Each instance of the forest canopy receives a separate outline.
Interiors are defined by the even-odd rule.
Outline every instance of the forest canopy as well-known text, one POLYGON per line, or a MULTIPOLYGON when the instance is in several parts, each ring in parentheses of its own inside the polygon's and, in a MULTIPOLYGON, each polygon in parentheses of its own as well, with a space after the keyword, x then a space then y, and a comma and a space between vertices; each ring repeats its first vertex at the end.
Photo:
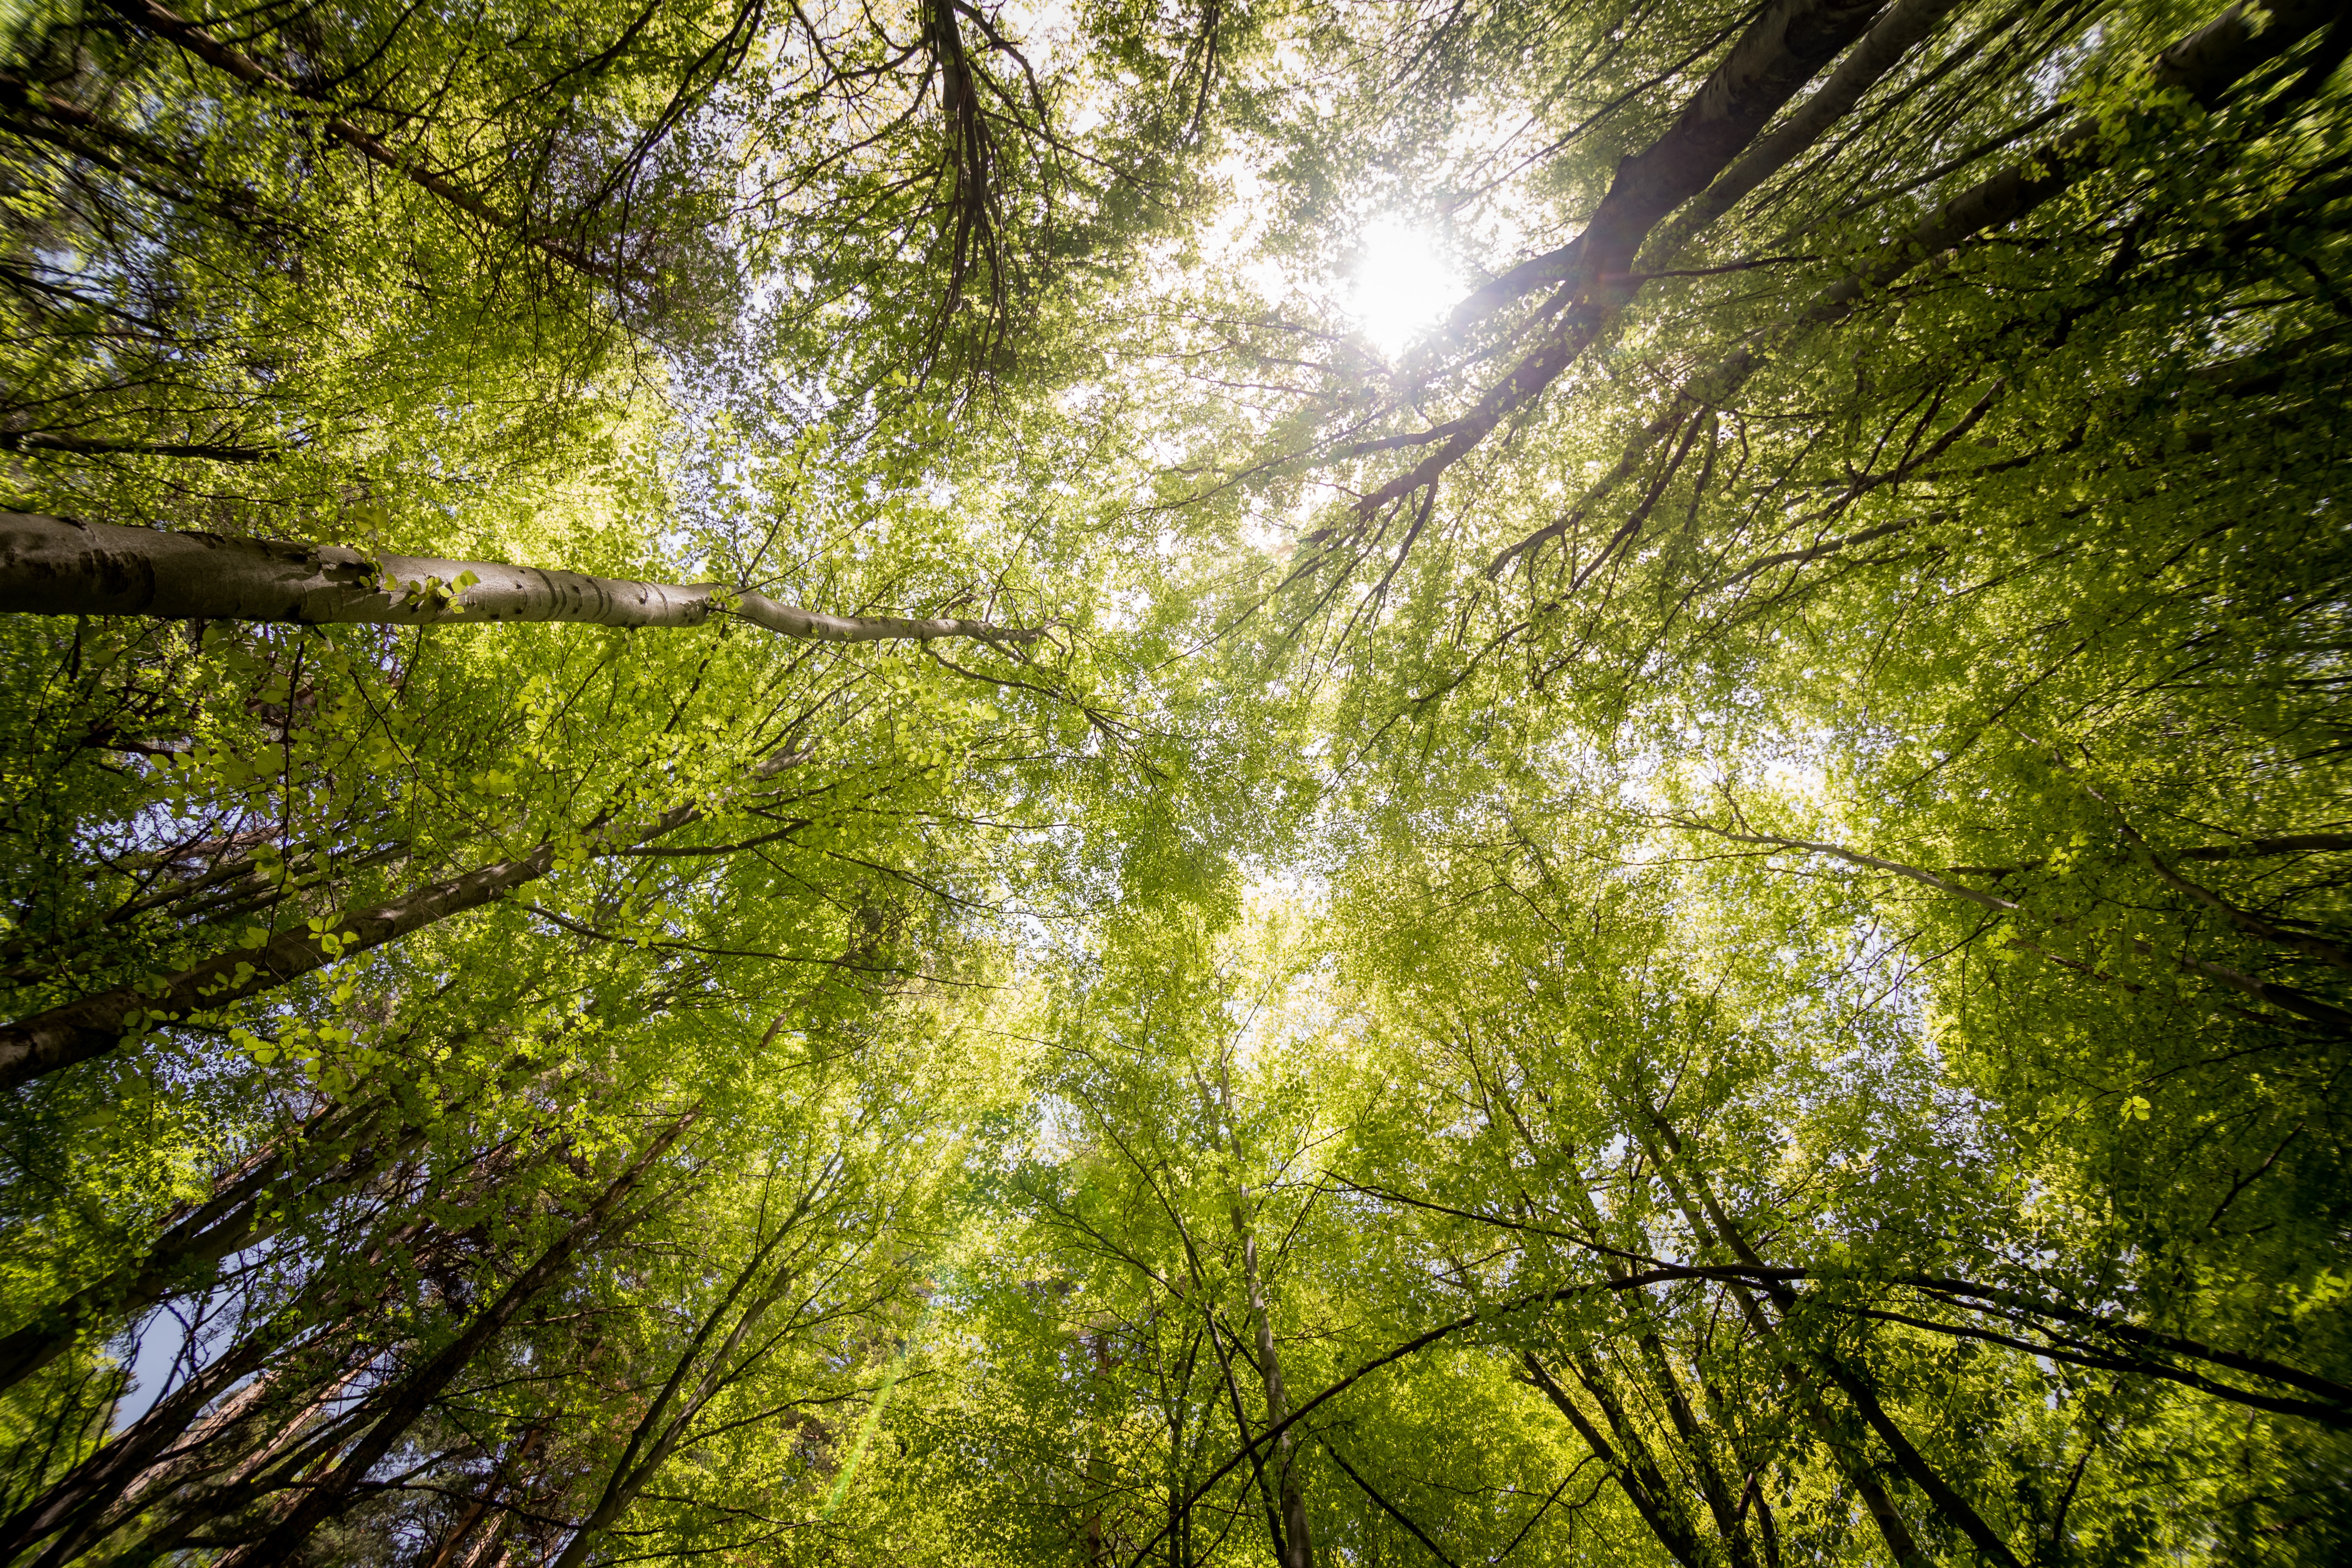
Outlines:
POLYGON ((2352 16, 2317 0, 9 0, 0 35, 0 1564, 1233 1568, 2337 1563, 2352 1553, 2352 16))

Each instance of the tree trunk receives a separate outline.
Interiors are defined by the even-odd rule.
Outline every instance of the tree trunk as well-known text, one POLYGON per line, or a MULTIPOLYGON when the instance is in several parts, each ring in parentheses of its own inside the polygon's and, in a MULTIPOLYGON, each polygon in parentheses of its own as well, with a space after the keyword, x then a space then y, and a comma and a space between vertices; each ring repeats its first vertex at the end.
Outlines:
MULTIPOLYGON (((226 1391, 257 1372, 289 1340, 320 1322, 335 1282, 320 1273, 301 1292, 63 1477, 48 1491, 0 1524, 0 1561, 54 1533, 63 1531, 63 1540, 43 1558, 67 1561, 108 1531, 102 1517, 118 1498, 153 1484, 180 1466, 196 1462, 211 1438, 236 1422, 246 1406, 235 1396, 201 1425, 196 1439, 174 1447, 201 1412, 226 1391)), ((427 1221, 411 1221, 378 1241, 362 1262, 378 1265, 395 1248, 409 1248, 430 1227, 427 1221)), ((285 1370, 284 1363, 245 1385, 257 1401, 285 1370)))
POLYGON ((373 1100, 324 1114, 248 1167, 207 1202, 164 1230, 136 1262, 78 1291, 0 1340, 0 1391, 10 1387, 54 1361, 93 1322, 135 1314, 174 1294, 205 1287, 221 1259, 275 1233, 289 1216, 287 1211, 300 1182, 335 1163, 351 1162, 344 1176, 364 1174, 414 1144, 420 1133, 409 1128, 379 1151, 344 1156, 335 1147, 386 1107, 383 1100, 373 1100), (331 1155, 324 1166, 318 1157, 323 1151, 331 1155))
MULTIPOLYGON (((256 949, 226 952, 169 978, 155 992, 125 985, 65 1004, 0 1028, 0 1091, 111 1051, 131 1032, 225 1006, 289 983, 342 957, 379 947, 441 920, 486 906, 554 869, 557 847, 551 842, 518 858, 463 873, 372 909, 349 910, 320 933, 305 930, 282 931, 256 949)), ((600 821, 590 827, 601 839, 599 852, 646 843, 702 818, 701 807, 683 805, 639 828, 614 833, 600 821)), ((772 756, 752 772, 764 778, 807 759, 804 752, 772 756)))
MULTIPOLYGON (((1629 1448, 1622 1457, 1550 1375, 1531 1351, 1521 1358, 1528 1378, 1570 1422, 1588 1447, 1618 1481, 1622 1491, 1669 1555, 1685 1568, 1700 1568, 1702 1558, 1696 1536, 1677 1502, 1646 1455, 1629 1448)), ((1604 1415, 1613 1414, 1604 1405, 1604 1415)))
MULTIPOLYGON (((1947 1519, 1962 1531, 1987 1560, 2003 1568, 2022 1568, 2006 1542, 1968 1502, 1935 1472, 1863 1383, 1833 1355, 1822 1351, 1811 1357, 1851 1400, 1866 1423, 1886 1443, 1900 1468, 1947 1519)), ((1644 1137, 1643 1143, 1703 1244, 1712 1231, 1739 1261, 1758 1269, 1766 1267, 1715 1199, 1704 1176, 1683 1162, 1681 1142, 1662 1115, 1643 1108, 1664 1147, 1690 1175, 1699 1202, 1696 1208, 1673 1177, 1658 1148, 1644 1137)), ((1731 1287, 1753 1325, 1773 1343, 1779 1337, 1745 1289, 1731 1287)), ((1784 1285, 1765 1286, 1785 1321, 1794 1302, 1794 1294, 1784 1285)))
MULTIPOLYGON (((2077 124, 2035 153, 1954 196, 1884 248, 1884 258, 1832 284, 1764 335, 1768 342, 1842 321, 1873 294, 1983 229, 2014 223, 2102 166, 2105 132, 2096 120, 2077 124)), ((2318 0, 2279 0, 2264 30, 2253 33, 2239 5, 2164 53, 2151 75, 2158 87, 2180 87, 2203 100, 2212 101, 2242 77, 2328 21, 2336 8, 2318 0)), ((1497 552, 1486 570, 1495 578, 1516 560, 1562 534, 1608 494, 1641 470, 1647 453, 1693 413, 1726 406, 1770 358, 1761 342, 1745 343, 1684 384, 1668 406, 1630 441, 1615 465, 1569 507, 1561 519, 1497 552)))
POLYGON ((1545 339, 1466 414, 1445 427, 1435 449, 1413 468, 1372 490, 1355 509, 1364 518, 1429 484, 1478 444, 1508 416, 1548 388, 1632 300, 1639 286, 1630 279, 1633 258, 1657 222, 1707 187, 1799 89, 1858 36, 1884 8, 1884 0, 1773 0, 1686 103, 1672 126, 1649 147, 1620 163, 1611 186, 1577 240, 1577 254, 1560 289, 1570 303, 1545 339))
POLYGON ((670 1412, 705 1343, 806 1212, 818 1189, 813 1185, 799 1200, 791 1215, 745 1266, 718 1305, 700 1323, 667 1381, 639 1422, 615 1465, 597 1502, 554 1563, 554 1568, 579 1568, 596 1536, 615 1522, 662 1467, 696 1416, 724 1385, 731 1365, 743 1341, 790 1288, 794 1277, 788 1267, 778 1268, 767 1289, 744 1309, 689 1395, 673 1415, 670 1412))
POLYGON ((831 615, 799 608, 719 584, 676 584, 595 577, 561 570, 388 554, 371 559, 352 549, 81 522, 37 514, 0 512, 0 611, 55 615, 132 615, 177 619, 404 626, 518 622, 557 622, 646 628, 692 626, 722 613, 794 638, 845 643, 966 637, 1003 644, 1032 641, 1043 632, 961 619, 831 615))
POLYGON ((1769 134, 1758 140, 1698 196, 1675 214, 1672 222, 1651 241, 1650 249, 1661 258, 1671 258, 1713 222, 1811 146, 1959 4, 1959 0, 1898 0, 1843 59, 1822 86, 1769 134))
POLYGON ((581 1247, 604 1230, 618 1207, 659 1157, 701 1114, 698 1105, 681 1115, 608 1185, 603 1194, 521 1273, 495 1301, 477 1314, 457 1337, 403 1379, 386 1400, 382 1413, 332 1469, 307 1487, 292 1510, 257 1541, 223 1559, 221 1568, 261 1568, 290 1561, 318 1526, 346 1509, 357 1486, 446 1388, 539 1292, 551 1283, 581 1247))

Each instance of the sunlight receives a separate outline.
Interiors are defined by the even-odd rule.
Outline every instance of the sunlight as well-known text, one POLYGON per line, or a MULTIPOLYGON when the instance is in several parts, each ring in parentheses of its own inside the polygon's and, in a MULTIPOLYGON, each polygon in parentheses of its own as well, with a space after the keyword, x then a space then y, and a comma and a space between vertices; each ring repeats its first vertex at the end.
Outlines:
POLYGON ((1364 229, 1355 266, 1348 307, 1363 336, 1386 357, 1391 358, 1438 320, 1460 291, 1454 268, 1440 257, 1430 233, 1396 219, 1381 219, 1364 229))

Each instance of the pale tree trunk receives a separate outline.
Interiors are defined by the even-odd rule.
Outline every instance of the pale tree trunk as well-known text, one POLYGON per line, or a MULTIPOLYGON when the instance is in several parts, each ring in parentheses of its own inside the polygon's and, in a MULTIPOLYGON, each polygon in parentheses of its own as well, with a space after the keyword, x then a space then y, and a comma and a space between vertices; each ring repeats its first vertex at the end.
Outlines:
POLYGON ((0 611, 47 615, 128 615, 175 619, 400 626, 530 622, 650 628, 693 626, 723 614, 794 638, 843 643, 969 638, 1001 644, 1026 643, 1043 635, 1042 628, 1004 627, 966 619, 836 615, 810 611, 720 584, 677 584, 609 578, 498 563, 383 554, 371 558, 341 545, 312 545, 83 522, 37 514, 0 512, 0 611))

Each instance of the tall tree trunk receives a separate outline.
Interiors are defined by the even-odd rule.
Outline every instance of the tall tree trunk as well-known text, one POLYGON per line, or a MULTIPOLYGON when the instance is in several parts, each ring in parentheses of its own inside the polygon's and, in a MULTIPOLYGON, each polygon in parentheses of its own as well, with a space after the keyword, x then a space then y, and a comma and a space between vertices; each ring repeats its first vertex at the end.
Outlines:
MULTIPOLYGON (((1668 1554, 1685 1568, 1702 1568, 1705 1559, 1689 1520, 1646 1450, 1627 1446, 1622 1454, 1559 1385, 1531 1351, 1521 1356, 1527 1376, 1567 1418, 1594 1456, 1600 1459, 1668 1554)), ((1618 1427, 1617 1412, 1603 1403, 1603 1415, 1618 1427)))
POLYGON ((463 1568, 479 1555, 480 1546, 469 1550, 469 1543, 493 1509, 509 1472, 518 1466, 528 1466, 552 1429, 543 1419, 530 1427, 523 1438, 503 1457, 482 1493, 470 1503, 436 1545, 430 1556, 423 1561, 423 1568, 463 1568))
MULTIPOLYGON (((1253 1333, 1255 1354, 1267 1407, 1266 1425, 1277 1428, 1289 1419, 1290 1409, 1261 1273, 1252 1191, 1241 1174, 1245 1168, 1244 1151, 1234 1116, 1229 1066, 1221 1061, 1218 1096, 1212 1109, 1225 1131, 1227 1145, 1235 1163, 1235 1190, 1228 1211, 1241 1246, 1245 1301, 1253 1333)), ((1276 1482, 1281 1527, 1275 1542, 1281 1568, 1312 1568, 1312 1544, 1303 1495, 1303 1478, 1297 1465, 1297 1436, 1285 1428, 1276 1438, 1276 1482)), ((1204 1082, 1200 1087, 1204 1102, 1210 1098, 1204 1082)))
POLYGON ((1651 239, 1648 249, 1661 258, 1670 258, 1757 187, 1806 151, 1958 5, 1961 0, 1898 0, 1846 54, 1819 89, 1752 145, 1651 239))
MULTIPOLYGON (((150 1486, 200 1458, 210 1441, 242 1417, 247 1404, 235 1396, 197 1426, 197 1436, 184 1444, 180 1441, 206 1406, 249 1376, 247 1401, 257 1402, 272 1389, 284 1367, 265 1373, 264 1364, 289 1341, 322 1321, 341 1325, 346 1317, 328 1310, 339 1282, 320 1272, 291 1300, 216 1357, 54 1484, 47 1492, 0 1524, 0 1560, 6 1560, 34 1543, 61 1531, 63 1539, 43 1559, 65 1561, 110 1531, 103 1517, 118 1498, 150 1486)), ((395 1250, 410 1249, 431 1226, 421 1219, 401 1226, 370 1247, 362 1264, 378 1266, 395 1250)))
POLYGON ((831 615, 782 604, 759 594, 719 584, 678 584, 605 578, 504 563, 386 554, 372 559, 341 545, 307 545, 77 521, 37 514, 0 512, 0 611, 53 615, 134 615, 171 619, 402 626, 527 622, 556 622, 646 628, 692 626, 726 614, 791 637, 841 643, 970 638, 1010 645, 1035 640, 1044 631, 961 619, 831 615))
POLYGON ((795 1277, 788 1266, 776 1268, 765 1290, 746 1307, 684 1401, 679 1396, 708 1341, 805 1214, 830 1172, 801 1195, 792 1213, 738 1273, 723 1298, 697 1328, 668 1379, 637 1424, 589 1516, 581 1524, 552 1568, 579 1568, 596 1537, 616 1521, 662 1467, 698 1415, 729 1381, 742 1343, 791 1286, 795 1277))
POLYGON ((456 1338, 401 1380, 381 1405, 381 1413, 329 1472, 307 1485, 294 1509, 257 1541, 224 1559, 220 1568, 263 1568, 289 1561, 320 1525, 347 1509, 359 1484, 459 1373, 509 1324, 515 1316, 563 1270, 579 1248, 605 1230, 623 1203, 654 1164, 702 1113, 698 1104, 677 1118, 489 1305, 478 1313, 456 1338))
POLYGON ((1462 417, 1412 439, 1434 447, 1417 466, 1373 489, 1355 508, 1363 519, 1433 482, 1516 411, 1529 403, 1558 379, 1633 299, 1640 286, 1631 277, 1634 257, 1656 224, 1708 186, 1801 87, 1867 27, 1885 8, 1885 0, 1772 0, 1684 106, 1670 128, 1647 148, 1620 163, 1610 188, 1574 242, 1575 254, 1562 272, 1560 316, 1538 345, 1462 417))
POLYGON ((345 1152, 350 1141, 387 1108, 388 1101, 374 1099, 356 1106, 331 1108, 247 1166, 205 1203, 165 1229, 138 1258, 106 1278, 83 1288, 0 1339, 0 1390, 12 1386, 54 1361, 94 1323, 134 1315, 173 1295, 205 1288, 227 1256, 274 1235, 291 1216, 290 1205, 303 1183, 342 1163, 341 1178, 365 1177, 415 1145, 421 1131, 408 1126, 377 1148, 345 1152))
MULTIPOLYGON (((1637 1340, 1653 1387, 1667 1408, 1677 1435, 1689 1457, 1726 1552, 1734 1568, 1751 1568, 1756 1557, 1742 1521, 1742 1512, 1715 1461, 1710 1435, 1696 1419, 1654 1327, 1645 1320, 1639 1326, 1637 1340)), ((1562 1187, 1578 1216, 1596 1237, 1604 1232, 1602 1215, 1581 1180, 1572 1172, 1562 1187)), ((1646 1311, 1644 1297, 1622 1288, 1629 1275, 1621 1258, 1603 1253, 1600 1260, 1608 1278, 1620 1288, 1614 1295, 1620 1310, 1631 1316, 1646 1311)), ((1492 1095, 1529 1154, 1540 1160, 1546 1157, 1509 1094, 1497 1082, 1492 1095)), ((1697 1532, 1683 1510, 1670 1498, 1663 1500, 1674 1508, 1680 1538, 1696 1552, 1697 1532)), ((1595 1386, 1595 1397, 1612 1416, 1614 1412, 1595 1386)), ((1560 1399, 1547 1388, 1556 1405, 1560 1399)), ((1678 1549, 1662 1537, 1671 1552, 1678 1549)))
MULTIPOLYGON (((1835 1355, 1823 1349, 1811 1357, 1853 1402, 1867 1426, 1885 1442, 1904 1474, 1916 1485, 1943 1516, 1966 1534, 1980 1553, 2000 1568, 2022 1568, 2008 1545, 1972 1506, 1948 1485, 1910 1442, 1864 1383, 1835 1355)), ((1758 1269, 1767 1267, 1715 1198, 1704 1175, 1684 1159, 1681 1142, 1663 1115, 1644 1106, 1644 1113, 1657 1138, 1641 1140, 1697 1236, 1706 1243, 1711 1232, 1741 1262, 1758 1269), (1696 1207, 1672 1172, 1677 1167, 1688 1176, 1698 1201, 1696 1207), (1662 1156, 1661 1143, 1675 1163, 1672 1168, 1662 1156)), ((1763 1287, 1785 1321, 1795 1303, 1794 1292, 1786 1286, 1769 1284, 1763 1287)), ((1768 1321, 1749 1293, 1736 1284, 1732 1288, 1760 1333, 1768 1321)))
MULTIPOLYGON (((1872 296, 1980 231, 2016 222, 2105 165, 2109 130, 2095 118, 2077 124, 2035 153, 1951 198, 1882 249, 1882 258, 1843 278, 1784 317, 1769 332, 1756 336, 1682 384, 1674 399, 1622 450, 1617 462, 1565 510, 1561 518, 1499 552, 1486 568, 1489 577, 1577 525, 1598 502, 1643 469, 1649 452, 1695 414, 1726 406, 1770 359, 1770 342, 1843 321, 1872 296)), ((2322 0, 2279 0, 2258 33, 2247 20, 2243 5, 2232 5, 2216 19, 2164 52, 2150 75, 2156 87, 2181 87, 2202 100, 2215 100, 2236 82, 2330 20, 2337 7, 2322 0)))

